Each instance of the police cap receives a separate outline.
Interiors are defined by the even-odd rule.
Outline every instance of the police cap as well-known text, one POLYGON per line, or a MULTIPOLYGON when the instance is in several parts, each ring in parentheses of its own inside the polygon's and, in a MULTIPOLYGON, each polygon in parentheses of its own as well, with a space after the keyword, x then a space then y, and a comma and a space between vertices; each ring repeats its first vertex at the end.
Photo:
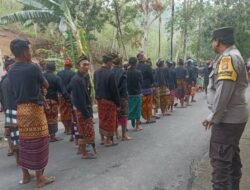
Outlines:
POLYGON ((221 41, 223 43, 233 45, 235 41, 234 38, 234 31, 232 27, 224 27, 217 29, 213 31, 213 40, 215 39, 221 41))

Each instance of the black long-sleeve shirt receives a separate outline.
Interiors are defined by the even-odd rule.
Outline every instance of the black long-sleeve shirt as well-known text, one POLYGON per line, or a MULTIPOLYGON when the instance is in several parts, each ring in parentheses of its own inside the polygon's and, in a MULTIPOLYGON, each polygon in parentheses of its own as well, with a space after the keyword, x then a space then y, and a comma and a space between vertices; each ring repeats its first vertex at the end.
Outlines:
POLYGON ((142 87, 143 77, 141 71, 140 71, 135 68, 129 68, 127 71, 127 86, 128 94, 131 95, 139 95, 143 92, 141 92, 142 87))
POLYGON ((121 98, 126 98, 126 99, 128 98, 127 85, 127 77, 126 73, 123 69, 118 66, 115 66, 112 70, 113 74, 114 72, 116 83, 118 88, 119 94, 121 98))
POLYGON ((16 103, 14 95, 11 88, 9 79, 6 74, 2 79, 1 82, 0 86, 2 94, 2 105, 4 110, 10 109, 11 110, 16 110, 16 103))
POLYGON ((66 68, 63 70, 58 72, 57 74, 61 79, 63 85, 68 91, 68 87, 69 85, 71 80, 75 74, 75 72, 73 72, 70 68, 66 68))
POLYGON ((111 101, 115 103, 117 107, 120 107, 121 103, 120 102, 120 98, 116 82, 115 81, 115 77, 113 72, 109 69, 105 67, 102 67, 95 71, 94 76, 94 82, 96 94, 96 99, 105 99, 111 101))
POLYGON ((175 67, 176 79, 185 79, 185 81, 188 77, 188 73, 187 69, 186 69, 182 66, 178 66, 176 69, 175 67))
POLYGON ((167 68, 161 67, 159 69, 158 67, 155 71, 155 82, 156 86, 160 87, 165 86, 167 86, 168 88, 169 84, 169 72, 167 68))
POLYGON ((39 67, 36 65, 32 63, 28 62, 16 62, 8 72, 8 76, 15 99, 15 100, 17 104, 30 103, 38 104, 39 105, 43 105, 43 100, 41 92, 41 87, 45 79, 39 67))
POLYGON ((78 72, 78 73, 74 75, 74 76, 71 80, 70 84, 69 84, 71 89, 71 93, 73 101, 73 105, 77 108, 78 111, 80 111, 84 119, 88 119, 88 118, 92 117, 92 105, 90 95, 88 89, 88 83, 86 80, 87 78, 83 75, 78 72))
POLYGON ((53 73, 54 72, 48 71, 44 74, 45 79, 48 81, 49 85, 48 91, 46 97, 46 99, 51 99, 57 101, 58 101, 58 94, 62 94, 65 100, 69 101, 69 96, 67 92, 63 86, 61 80, 61 78, 53 73))
POLYGON ((170 68, 169 71, 169 84, 168 82, 169 86, 170 91, 171 90, 175 90, 177 87, 176 74, 175 70, 170 68))
POLYGON ((153 82, 154 84, 154 79, 151 67, 148 65, 142 62, 140 62, 139 64, 138 62, 137 69, 141 71, 142 73, 143 78, 142 89, 147 89, 152 88, 153 82))

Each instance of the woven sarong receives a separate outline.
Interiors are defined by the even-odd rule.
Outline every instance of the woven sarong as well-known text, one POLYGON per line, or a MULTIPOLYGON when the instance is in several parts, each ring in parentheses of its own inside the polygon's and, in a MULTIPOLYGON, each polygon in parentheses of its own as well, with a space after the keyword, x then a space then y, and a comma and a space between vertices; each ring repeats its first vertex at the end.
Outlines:
POLYGON ((114 136, 116 128, 117 128, 117 108, 115 104, 111 101, 102 99, 97 101, 98 103, 98 107, 99 125, 99 131, 101 135, 105 136, 110 137, 114 136))
POLYGON ((19 154, 20 166, 25 169, 34 170, 36 171, 43 170, 46 166, 48 162, 49 146, 49 139, 46 137, 42 138, 32 139, 24 140, 20 140, 19 150, 19 154))
POLYGON ((128 102, 129 112, 129 116, 128 114, 129 120, 135 120, 133 119, 139 120, 141 115, 142 107, 142 98, 139 94, 139 96, 129 96, 128 102))
POLYGON ((125 126, 127 125, 128 117, 128 100, 125 98, 121 98, 121 108, 118 112, 117 115, 118 113, 118 125, 125 126))
POLYGON ((160 94, 159 87, 155 87, 153 90, 153 108, 155 109, 159 109, 160 107, 160 94))
POLYGON ((71 121, 72 113, 72 109, 69 103, 61 96, 60 98, 59 96, 59 107, 60 117, 62 122, 65 121, 71 121))
POLYGON ((147 95, 149 96, 142 96, 142 117, 146 120, 150 120, 152 116, 153 102, 153 96, 151 95, 147 95))
POLYGON ((183 99, 185 96, 187 92, 187 82, 183 79, 177 79, 177 86, 176 97, 179 99, 183 99))
POLYGON ((176 96, 176 94, 175 90, 171 90, 170 93, 170 100, 171 104, 173 104, 176 96))
POLYGON ((84 144, 94 144, 95 142, 95 133, 93 121, 93 118, 89 118, 85 120, 82 115, 81 112, 77 111, 76 110, 77 120, 77 130, 79 133, 79 138, 82 139, 84 144))
POLYGON ((19 131, 19 135, 20 139, 26 139, 24 140, 39 138, 48 137, 48 127, 46 117, 44 112, 44 108, 43 106, 31 103, 27 103, 29 104, 19 104, 17 107, 17 120, 19 131))
POLYGON ((161 109, 166 109, 168 105, 169 107, 170 103, 170 93, 169 89, 165 86, 161 86, 163 87, 159 87, 160 101, 160 105, 161 109))
POLYGON ((48 109, 45 109, 46 119, 47 117, 47 122, 50 126, 51 123, 53 125, 58 123, 58 102, 54 100, 48 99, 46 99, 46 102, 48 106, 48 109))

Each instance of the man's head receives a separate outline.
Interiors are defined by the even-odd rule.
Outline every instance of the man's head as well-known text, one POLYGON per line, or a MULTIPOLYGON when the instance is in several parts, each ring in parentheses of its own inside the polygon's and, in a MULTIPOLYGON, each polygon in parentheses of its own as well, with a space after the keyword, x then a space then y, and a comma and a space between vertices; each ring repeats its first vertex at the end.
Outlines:
POLYGON ((136 57, 130 57, 129 60, 129 64, 131 67, 135 67, 137 63, 137 61, 138 61, 136 57))
POLYGON ((30 42, 27 40, 20 39, 16 39, 12 41, 11 41, 10 45, 10 49, 12 53, 15 57, 17 59, 23 61, 27 61, 27 62, 31 61, 31 53, 30 46, 29 48, 30 42))
POLYGON ((159 67, 164 67, 165 61, 161 59, 159 59, 156 64, 158 68, 159 67))
POLYGON ((189 57, 186 61, 187 66, 189 66, 189 67, 193 65, 194 61, 190 58, 189 57))
POLYGON ((4 68, 7 72, 15 62, 15 59, 12 58, 8 56, 5 56, 3 62, 4 60, 4 68))
POLYGON ((71 68, 73 65, 71 59, 67 58, 65 59, 64 60, 64 67, 67 68, 71 68))
POLYGON ((104 65, 105 65, 110 69, 111 69, 113 64, 114 54, 110 53, 106 53, 108 54, 103 55, 102 60, 104 65))
POLYGON ((113 57, 113 61, 112 59, 113 65, 118 66, 122 66, 122 60, 123 60, 121 56, 118 54, 114 54, 112 55, 113 57))
POLYGON ((144 63, 145 59, 145 55, 143 51, 142 51, 137 54, 137 58, 139 61, 143 61, 144 63))
POLYGON ((53 61, 49 62, 48 61, 46 68, 47 71, 55 72, 56 70, 56 66, 55 62, 51 62, 53 61))
POLYGON ((87 56, 81 56, 79 59, 78 63, 77 64, 78 71, 82 74, 88 73, 90 64, 89 59, 87 56))
POLYGON ((225 27, 221 28, 214 30, 212 40, 212 47, 215 52, 216 53, 220 54, 224 52, 227 48, 233 45, 234 45, 235 41, 234 36, 234 31, 232 27, 225 27))
POLYGON ((183 60, 181 59, 179 59, 178 64, 179 66, 183 66, 184 64, 183 60))

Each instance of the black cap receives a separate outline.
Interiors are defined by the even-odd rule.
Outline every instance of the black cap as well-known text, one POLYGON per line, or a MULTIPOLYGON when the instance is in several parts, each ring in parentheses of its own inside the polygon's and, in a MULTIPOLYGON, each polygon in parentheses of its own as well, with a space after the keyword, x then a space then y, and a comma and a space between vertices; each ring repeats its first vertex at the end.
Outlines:
POLYGON ((51 62, 53 61, 47 63, 47 67, 46 67, 48 71, 53 71, 53 73, 56 69, 56 65, 55 62, 51 62))
POLYGON ((234 44, 234 29, 231 27, 224 27, 222 28, 221 28, 214 30, 213 35, 213 39, 216 39, 222 41, 223 43, 230 44, 230 45, 234 44))

